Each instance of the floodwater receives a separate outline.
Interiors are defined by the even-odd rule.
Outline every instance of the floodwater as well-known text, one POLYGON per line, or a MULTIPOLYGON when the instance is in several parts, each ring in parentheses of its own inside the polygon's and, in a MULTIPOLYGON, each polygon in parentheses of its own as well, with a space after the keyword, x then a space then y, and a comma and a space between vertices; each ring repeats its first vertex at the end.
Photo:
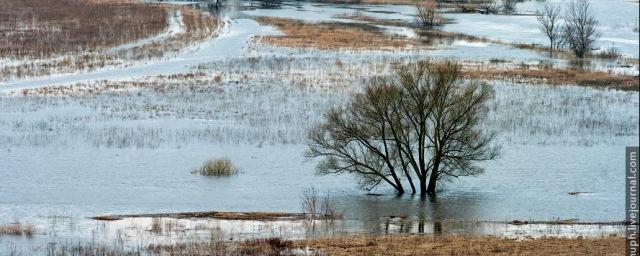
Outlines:
MULTIPOLYGON (((0 224, 16 222, 33 223, 40 232, 32 239, 0 236, 0 253, 16 247, 35 248, 53 242, 97 239, 107 242, 122 236, 138 241, 161 242, 166 238, 149 235, 150 219, 129 219, 108 223, 87 219, 95 215, 198 211, 266 211, 301 212, 301 194, 313 187, 322 195, 328 192, 344 219, 328 228, 328 233, 359 232, 379 233, 402 232, 487 234, 512 237, 555 235, 569 236, 621 234, 621 227, 614 225, 509 225, 512 220, 547 221, 618 222, 624 219, 624 147, 638 142, 639 103, 638 93, 570 86, 550 86, 511 82, 493 82, 496 95, 486 128, 500 132, 502 155, 498 160, 485 164, 485 173, 477 177, 464 177, 444 183, 436 199, 427 200, 409 195, 399 197, 385 186, 369 192, 358 188, 356 179, 347 175, 315 175, 315 160, 304 158, 306 130, 323 119, 321 113, 330 107, 343 104, 367 77, 388 73, 390 69, 376 64, 427 58, 447 58, 488 61, 495 58, 514 59, 519 62, 534 63, 549 61, 545 55, 504 45, 457 41, 436 50, 388 52, 325 51, 277 48, 249 43, 255 36, 278 33, 274 28, 259 25, 251 16, 301 17, 314 20, 334 20, 337 14, 354 10, 352 6, 303 4, 268 10, 251 8, 224 17, 225 24, 220 36, 174 58, 153 63, 80 74, 70 74, 0 83, 0 157, 0 224), (64 96, 23 96, 10 93, 18 89, 77 83, 76 88, 98 86, 94 80, 125 80, 148 81, 144 77, 198 70, 223 75, 221 84, 206 83, 195 90, 185 89, 198 81, 186 80, 165 91, 133 87, 96 94, 74 91, 64 96), (238 175, 226 178, 209 178, 189 173, 206 159, 227 157, 241 169, 238 175)), ((301 238, 309 231, 303 222, 251 222, 200 220, 206 228, 220 227, 230 236, 270 235, 301 238)), ((398 19, 413 9, 405 6, 375 6, 361 11, 381 18, 398 19)), ((199 225, 193 220, 180 220, 182 226, 199 225)), ((461 16, 457 24, 481 17, 461 16)), ((503 17, 481 16, 499 23, 503 17)), ((518 17, 526 25, 527 16, 518 17)))

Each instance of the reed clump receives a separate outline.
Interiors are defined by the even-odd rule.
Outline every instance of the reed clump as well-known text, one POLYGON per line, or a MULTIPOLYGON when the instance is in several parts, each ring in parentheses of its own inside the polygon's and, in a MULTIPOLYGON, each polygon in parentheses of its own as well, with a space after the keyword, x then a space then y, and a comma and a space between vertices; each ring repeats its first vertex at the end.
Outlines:
POLYGON ((32 224, 28 224, 24 225, 20 223, 14 223, 12 224, 0 225, 0 235, 11 235, 20 236, 24 235, 28 237, 30 237, 34 236, 36 232, 36 227, 32 224))
POLYGON ((202 166, 197 169, 196 172, 202 175, 207 176, 214 176, 218 177, 223 176, 230 176, 234 175, 238 173, 238 168, 232 163, 230 159, 223 158, 221 159, 211 159, 204 162, 202 166))

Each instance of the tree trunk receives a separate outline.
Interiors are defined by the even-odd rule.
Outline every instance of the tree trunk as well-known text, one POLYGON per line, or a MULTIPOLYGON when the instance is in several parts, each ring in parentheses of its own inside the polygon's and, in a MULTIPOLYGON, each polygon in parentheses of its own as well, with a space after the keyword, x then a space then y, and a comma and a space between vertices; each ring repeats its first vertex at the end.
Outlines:
POLYGON ((405 191, 404 190, 402 183, 399 179, 395 172, 396 171, 392 169, 390 170, 395 183, 396 183, 396 185, 395 187, 399 195, 400 194, 404 194, 405 191))
POLYGON ((434 162, 433 168, 429 179, 429 183, 426 192, 428 195, 435 196, 436 194, 435 190, 439 172, 439 167, 440 161, 441 159, 439 155, 436 155, 434 162))
POLYGON ((416 190, 412 179, 407 169, 406 168, 405 166, 403 169, 406 177, 407 177, 408 180, 412 191, 412 194, 415 194, 416 192, 416 190))
POLYGON ((426 174, 425 177, 421 177, 420 180, 420 194, 421 196, 425 196, 427 193, 426 174))
POLYGON ((434 196, 436 195, 435 189, 436 187, 437 178, 438 174, 437 171, 434 170, 431 175, 430 178, 426 193, 429 195, 434 196))

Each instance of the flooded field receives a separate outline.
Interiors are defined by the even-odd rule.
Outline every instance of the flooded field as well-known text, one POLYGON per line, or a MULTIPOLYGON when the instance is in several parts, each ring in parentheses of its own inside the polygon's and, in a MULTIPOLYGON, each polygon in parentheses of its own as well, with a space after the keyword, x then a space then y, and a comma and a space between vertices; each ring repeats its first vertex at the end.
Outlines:
MULTIPOLYGON (((437 198, 425 199, 417 195, 396 195, 390 187, 381 186, 371 191, 359 189, 357 180, 349 175, 318 175, 315 170, 318 160, 305 157, 308 130, 325 119, 323 113, 331 107, 343 106, 374 77, 391 74, 395 64, 427 59, 454 59, 469 67, 510 68, 546 65, 556 68, 573 68, 573 60, 532 49, 516 47, 514 43, 545 44, 545 36, 538 31, 534 13, 541 4, 533 0, 518 4, 517 15, 495 15, 444 13, 455 22, 442 26, 442 31, 486 38, 481 40, 459 37, 434 40, 425 47, 377 49, 320 49, 304 47, 279 47, 265 38, 284 34, 276 27, 257 21, 260 16, 318 23, 325 22, 355 24, 363 22, 349 17, 353 14, 377 19, 373 24, 389 37, 418 38, 421 32, 413 28, 415 7, 402 5, 352 5, 286 2, 279 8, 265 9, 247 1, 215 13, 220 25, 214 36, 192 44, 171 56, 91 71, 68 72, 0 81, 0 224, 18 223, 35 225, 35 234, 29 237, 0 235, 0 254, 40 254, 74 243, 101 243, 127 250, 158 244, 168 244, 209 238, 214 235, 236 240, 259 237, 301 238, 327 235, 409 233, 483 235, 512 238, 621 236, 624 232, 624 147, 639 142, 640 102, 638 89, 622 90, 573 84, 559 85, 518 77, 485 80, 495 92, 483 129, 496 132, 502 154, 497 160, 482 163, 485 173, 476 177, 462 177, 441 183, 437 198), (107 221, 90 219, 100 215, 167 213, 205 211, 302 213, 301 196, 312 187, 321 195, 328 194, 342 218, 335 220, 234 220, 190 218, 185 219, 141 217, 107 221), (227 158, 238 167, 237 176, 214 178, 191 173, 205 161, 213 158, 227 158), (379 20, 406 22, 406 26, 384 23, 379 20)), ((638 32, 632 29, 639 16, 637 1, 592 1, 603 33, 598 43, 601 47, 616 46, 628 61, 591 59, 583 69, 638 77, 638 32)), ((148 40, 135 41, 112 49, 140 46, 181 31, 180 16, 171 16, 170 29, 148 40)), ((0 59, 0 67, 12 65, 0 59)))

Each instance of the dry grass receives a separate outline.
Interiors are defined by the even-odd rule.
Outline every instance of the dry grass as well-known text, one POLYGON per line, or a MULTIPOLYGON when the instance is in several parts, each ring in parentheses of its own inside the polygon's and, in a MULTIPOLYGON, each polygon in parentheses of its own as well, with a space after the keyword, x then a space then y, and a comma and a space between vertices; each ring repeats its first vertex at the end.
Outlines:
POLYGON ((624 255, 624 237, 614 237, 587 239, 578 238, 574 239, 549 238, 518 240, 485 236, 435 236, 413 235, 380 235, 333 237, 292 241, 279 238, 266 238, 237 241, 226 240, 212 231, 211 239, 199 240, 167 245, 151 245, 147 247, 140 247, 131 251, 119 247, 90 244, 82 244, 72 247, 63 247, 56 255, 191 255, 278 255, 282 256, 293 255, 299 255, 308 249, 309 254, 303 254, 320 256, 327 255, 408 255, 505 255, 624 255))
POLYGON ((589 54, 589 57, 596 58, 605 59, 609 59, 613 60, 618 59, 622 57, 622 55, 617 48, 613 47, 609 47, 600 52, 594 53, 589 54))
POLYGON ((46 57, 58 54, 75 52, 110 47, 146 37, 161 32, 167 25, 167 13, 164 7, 157 5, 141 4, 137 2, 125 0, 88 1, 82 0, 0 0, 0 57, 46 57))
POLYGON ((323 254, 336 256, 345 255, 452 255, 553 255, 624 255, 624 238, 571 239, 551 238, 534 239, 521 241, 494 237, 456 236, 432 236, 410 235, 389 235, 385 236, 360 236, 334 237, 309 240, 296 241, 294 246, 303 248, 307 246, 319 249, 323 254))
POLYGON ((32 237, 36 232, 35 226, 31 224, 23 225, 20 223, 13 223, 15 224, 0 225, 0 235, 14 235, 19 236, 24 235, 28 237, 32 237))
POLYGON ((9 8, 0 10, 0 38, 0 58, 28 60, 4 66, 0 65, 0 81, 15 78, 35 77, 53 74, 80 71, 90 71, 106 67, 130 64, 132 62, 159 58, 182 51, 189 45, 205 40, 216 34, 218 23, 215 17, 189 7, 177 7, 168 5, 146 4, 139 2, 120 0, 94 1, 68 0, 47 0, 41 5, 69 2, 74 11, 63 14, 67 9, 56 6, 50 12, 57 11, 62 13, 55 15, 43 11, 47 24, 60 24, 55 28, 25 30, 18 27, 24 16, 4 18, 1 13, 10 13, 14 16, 29 9, 22 3, 17 5, 16 0, 0 0, 0 4, 4 2, 10 3, 9 8), (166 28, 168 15, 180 11, 181 21, 185 31, 159 41, 114 52, 108 51, 112 47, 158 34, 166 28), (96 16, 95 21, 84 21, 92 16, 96 16), (14 20, 3 25, 2 19, 14 20), (151 13, 151 9, 158 13, 151 13), (12 35, 3 37, 3 34, 12 35))
MULTIPOLYGON (((446 32, 438 29, 426 28, 415 23, 409 23, 404 20, 390 19, 381 19, 365 15, 355 15, 347 13, 336 15, 336 18, 349 19, 361 22, 364 22, 377 25, 382 25, 398 27, 404 27, 414 29, 420 39, 416 41, 423 45, 432 46, 440 40, 448 42, 452 40, 464 40, 474 42, 481 42, 512 45, 510 44, 499 41, 460 33, 450 32, 446 32)), ((452 20, 443 17, 439 24, 447 24, 452 22, 452 20)))
POLYGON ((7 225, 0 225, 0 234, 17 235, 22 235, 22 228, 20 224, 9 224, 7 225))
POLYGON ((195 170, 202 175, 207 176, 217 176, 215 177, 224 176, 230 176, 238 173, 238 168, 234 166, 230 159, 222 158, 224 159, 213 159, 205 161, 202 166, 195 170))
POLYGON ((465 69, 464 74, 466 78, 475 79, 486 79, 490 80, 503 79, 514 79, 521 80, 528 83, 533 82, 540 82, 555 85, 571 85, 588 86, 600 88, 609 88, 630 91, 640 91, 639 79, 638 76, 612 74, 605 72, 590 71, 575 69, 559 69, 542 66, 521 66, 509 69, 485 68, 479 67, 465 69))
POLYGON ((292 253, 292 249, 294 249, 292 241, 280 239, 281 238, 267 238, 263 239, 255 239, 244 241, 239 243, 236 250, 241 255, 297 255, 292 253))
POLYGON ((288 19, 265 17, 256 19, 261 23, 275 26, 286 35, 279 36, 269 36, 261 38, 263 42, 283 47, 292 47, 313 48, 326 50, 331 49, 387 49, 402 48, 414 45, 419 45, 417 41, 401 37, 394 37, 384 33, 374 26, 363 24, 331 23, 309 23, 288 19))

